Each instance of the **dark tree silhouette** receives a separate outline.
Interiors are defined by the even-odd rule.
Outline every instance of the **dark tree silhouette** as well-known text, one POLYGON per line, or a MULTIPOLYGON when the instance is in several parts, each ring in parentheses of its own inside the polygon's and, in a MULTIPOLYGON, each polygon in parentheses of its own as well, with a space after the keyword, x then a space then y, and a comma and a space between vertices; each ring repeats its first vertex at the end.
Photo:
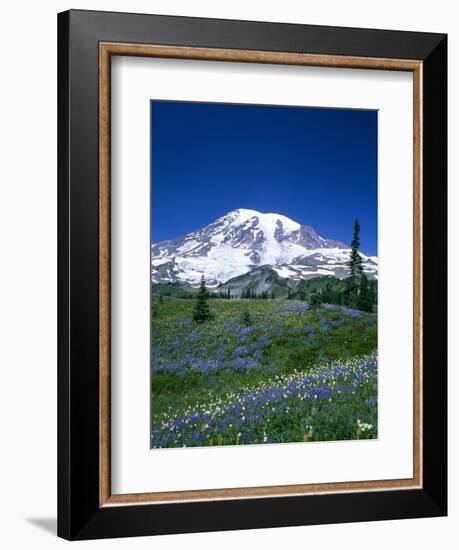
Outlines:
POLYGON ((349 276, 346 280, 346 290, 345 288, 346 302, 350 305, 355 305, 358 296, 360 279, 363 272, 362 259, 359 251, 360 245, 360 226, 357 218, 355 217, 353 237, 351 244, 351 252, 348 265, 350 270, 349 276))
POLYGON ((309 303, 312 308, 315 309, 321 306, 322 302, 322 297, 320 292, 318 291, 313 291, 309 296, 309 303))
POLYGON ((206 287, 204 275, 202 275, 199 289, 197 294, 194 308, 193 313, 193 318, 195 322, 201 323, 209 320, 213 317, 208 306, 209 293, 206 287))
POLYGON ((355 218, 354 224, 354 228, 353 239, 351 243, 351 255, 349 263, 350 271, 350 276, 356 284, 363 272, 362 259, 359 251, 360 247, 360 226, 357 218, 355 218))
POLYGON ((251 326, 252 324, 252 319, 249 311, 247 310, 245 310, 242 315, 241 319, 242 323, 246 326, 251 326))
POLYGON ((363 311, 370 312, 373 310, 373 302, 372 291, 369 286, 367 276, 363 272, 361 276, 360 283, 359 292, 357 300, 357 308, 363 311))

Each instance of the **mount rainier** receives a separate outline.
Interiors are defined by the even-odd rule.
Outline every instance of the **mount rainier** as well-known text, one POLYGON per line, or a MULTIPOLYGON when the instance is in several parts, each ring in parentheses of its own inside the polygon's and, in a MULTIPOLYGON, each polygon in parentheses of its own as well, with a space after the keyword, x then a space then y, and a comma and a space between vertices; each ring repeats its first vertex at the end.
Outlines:
MULTIPOLYGON (((203 274, 209 287, 214 287, 264 266, 269 266, 280 277, 295 281, 328 275, 343 278, 347 276, 349 271, 347 265, 350 255, 350 246, 337 240, 323 238, 310 226, 300 224, 280 214, 264 213, 247 209, 237 209, 226 214, 205 227, 177 239, 160 242, 151 246, 151 279, 153 283, 179 283, 183 285, 197 286, 203 274)), ((372 278, 376 278, 378 271, 378 258, 361 253, 365 273, 372 278)))

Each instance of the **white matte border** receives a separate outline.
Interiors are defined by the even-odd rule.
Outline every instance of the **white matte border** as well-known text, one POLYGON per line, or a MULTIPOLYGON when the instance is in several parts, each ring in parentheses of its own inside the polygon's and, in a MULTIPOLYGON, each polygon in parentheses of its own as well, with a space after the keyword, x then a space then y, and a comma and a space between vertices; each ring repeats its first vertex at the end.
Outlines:
POLYGON ((112 229, 112 340, 112 434, 112 494, 129 493, 410 478, 413 474, 413 355, 412 351, 413 271, 412 255, 413 197, 413 85, 411 73, 367 70, 359 70, 146 58, 114 57, 112 61, 112 229), (378 109, 378 175, 379 331, 379 417, 378 440, 342 442, 256 445, 203 448, 150 450, 150 371, 149 358, 150 286, 150 99, 157 99, 378 109))

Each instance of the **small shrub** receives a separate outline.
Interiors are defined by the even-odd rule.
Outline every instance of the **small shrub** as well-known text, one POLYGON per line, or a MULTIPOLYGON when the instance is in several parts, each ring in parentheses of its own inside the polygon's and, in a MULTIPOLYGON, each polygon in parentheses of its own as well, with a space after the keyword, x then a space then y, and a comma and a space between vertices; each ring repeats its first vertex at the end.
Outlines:
POLYGON ((287 368, 286 371, 290 371, 299 370, 307 371, 317 360, 317 352, 312 348, 308 347, 304 347, 297 350, 293 351, 286 361, 287 368))
POLYGON ((280 335, 278 336, 274 336, 271 341, 272 343, 273 344, 279 346, 286 346, 290 343, 290 339, 288 336, 280 335))
POLYGON ((242 314, 241 319, 242 324, 248 327, 252 325, 252 319, 249 311, 245 310, 242 314))

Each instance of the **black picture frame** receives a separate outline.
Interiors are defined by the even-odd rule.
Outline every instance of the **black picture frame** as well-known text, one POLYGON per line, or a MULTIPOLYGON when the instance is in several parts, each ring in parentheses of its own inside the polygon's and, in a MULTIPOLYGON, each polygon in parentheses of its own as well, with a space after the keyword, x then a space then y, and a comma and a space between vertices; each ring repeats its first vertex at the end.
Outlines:
POLYGON ((225 530, 442 516, 447 514, 447 118, 447 36, 442 34, 347 28, 72 10, 58 14, 58 535, 71 540, 225 530), (422 156, 423 176, 422 299, 423 308, 422 347, 423 366, 422 404, 422 489, 383 490, 314 495, 110 506, 100 506, 100 469, 99 298, 99 42, 149 44, 301 53, 372 58, 417 60, 422 62, 422 156))

